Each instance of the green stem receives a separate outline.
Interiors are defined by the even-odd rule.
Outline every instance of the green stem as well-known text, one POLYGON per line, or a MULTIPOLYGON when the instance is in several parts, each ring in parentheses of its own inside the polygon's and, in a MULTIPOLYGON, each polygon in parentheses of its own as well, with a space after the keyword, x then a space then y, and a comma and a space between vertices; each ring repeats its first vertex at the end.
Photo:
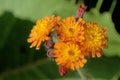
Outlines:
POLYGON ((0 76, 4 77, 15 74, 19 72, 26 71, 24 70, 30 69, 43 64, 49 61, 47 58, 44 58, 44 59, 36 61, 36 62, 31 63, 24 66, 18 67, 17 68, 6 71, 0 74, 0 76))
POLYGON ((79 75, 81 78, 81 80, 86 80, 86 78, 80 69, 77 69, 77 71, 79 75))
POLYGON ((80 3, 84 5, 84 3, 85 5, 84 0, 80 0, 80 3))
POLYGON ((103 0, 98 0, 95 8, 96 8, 96 10, 100 11, 101 5, 102 7, 103 0))
POLYGON ((116 5, 117 1, 118 0, 113 0, 113 1, 109 10, 110 13, 112 14, 116 5))

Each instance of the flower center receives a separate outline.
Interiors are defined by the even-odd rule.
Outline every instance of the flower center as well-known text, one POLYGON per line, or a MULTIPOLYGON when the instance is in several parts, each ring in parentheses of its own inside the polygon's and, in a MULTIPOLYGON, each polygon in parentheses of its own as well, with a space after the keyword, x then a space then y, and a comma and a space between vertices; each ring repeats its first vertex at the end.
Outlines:
POLYGON ((73 28, 69 28, 69 30, 72 34, 74 31, 74 29, 73 28))
POLYGON ((74 56, 75 54, 73 50, 69 50, 68 53, 70 56, 74 56))
POLYGON ((95 36, 94 35, 90 35, 90 39, 93 40, 95 36))

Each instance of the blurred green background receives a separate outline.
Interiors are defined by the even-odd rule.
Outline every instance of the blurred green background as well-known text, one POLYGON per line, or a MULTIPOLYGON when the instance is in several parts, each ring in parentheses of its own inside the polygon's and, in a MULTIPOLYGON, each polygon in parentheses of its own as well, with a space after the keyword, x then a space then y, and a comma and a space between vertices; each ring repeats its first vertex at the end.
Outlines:
MULTIPOLYGON (((36 20, 45 16, 49 16, 54 15, 60 16, 63 18, 70 16, 74 16, 76 12, 79 5, 80 4, 84 2, 80 0, 0 0, 0 80, 80 80, 79 76, 76 71, 69 71, 67 75, 64 77, 59 76, 58 67, 55 62, 51 59, 47 58, 46 53, 46 52, 43 45, 41 48, 41 50, 37 51, 34 48, 32 49, 29 48, 30 44, 27 43, 27 39, 31 29, 35 23, 36 20)), ((107 45, 108 45, 108 49, 105 49, 104 52, 103 56, 100 58, 88 59, 88 61, 84 68, 82 70, 83 74, 85 75, 88 80, 120 80, 120 36, 116 30, 112 19, 112 16, 117 0, 113 0, 113 1, 108 11, 103 11, 105 12, 100 13, 101 5, 103 0, 95 0, 93 3, 92 0, 85 0, 86 2, 85 3, 88 7, 88 9, 83 18, 87 21, 91 21, 98 22, 101 26, 105 26, 108 27, 107 34, 109 41, 107 45)))

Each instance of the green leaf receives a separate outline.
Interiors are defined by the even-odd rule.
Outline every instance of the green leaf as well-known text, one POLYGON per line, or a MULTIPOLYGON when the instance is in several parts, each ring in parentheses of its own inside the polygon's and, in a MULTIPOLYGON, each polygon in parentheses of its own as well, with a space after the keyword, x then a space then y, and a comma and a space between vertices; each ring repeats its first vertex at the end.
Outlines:
MULTIPOLYGON (((11 79, 12 80, 14 79, 15 80, 18 78, 22 79, 22 80, 39 79, 44 79, 48 80, 50 79, 54 80, 61 79, 65 80, 70 78, 70 79, 74 78, 76 79, 80 79, 79 76, 76 71, 72 72, 74 71, 69 71, 67 75, 64 77, 60 77, 57 66, 53 61, 46 59, 42 60, 40 60, 36 62, 29 65, 26 65, 26 66, 14 69, 10 72, 3 75, 2 77, 9 80, 11 79)), ((83 68, 84 73, 88 79, 95 80, 100 80, 101 78, 105 80, 108 80, 113 78, 113 80, 116 78, 120 77, 120 75, 118 75, 116 76, 118 77, 113 77, 118 73, 120 72, 120 63, 119 65, 120 58, 116 57, 111 58, 101 57, 103 58, 98 58, 90 60, 88 62, 85 66, 84 70, 83 68), (115 62, 112 62, 113 61, 115 62)))
POLYGON ((34 20, 38 19, 45 16, 52 15, 58 15, 64 17, 71 16, 69 15, 74 15, 77 9, 77 6, 73 4, 76 1, 58 0, 49 0, 51 1, 45 0, 33 0, 35 1, 31 0, 0 0, 1 5, 0 6, 0 12, 8 11, 13 12, 14 15, 21 18, 25 19, 26 18, 34 20))
POLYGON ((25 64, 30 63, 41 58, 43 58, 47 55, 42 54, 47 52, 45 50, 42 45, 40 51, 35 51, 35 49, 30 49, 28 44, 27 41, 27 40, 30 30, 34 24, 34 23, 28 20, 22 20, 13 16, 12 13, 8 12, 6 12, 1 16, 0 17, 0 23, 2 27, 0 27, 1 34, 0 34, 2 38, 0 40, 0 65, 3 65, 1 66, 0 67, 0 72, 4 71, 5 70, 13 69, 19 66, 21 66, 25 64), (14 24, 12 26, 10 25, 6 26, 7 24, 8 23, 14 24), (15 22, 11 22, 11 18, 12 19, 15 19, 15 22), (9 33, 4 33, 9 29, 9 33), (10 21, 8 21, 9 19, 10 21), (37 54, 34 54, 35 53, 37 54))
POLYGON ((90 73, 92 77, 99 78, 111 79, 113 76, 120 72, 120 63, 119 65, 120 58, 119 57, 115 57, 107 58, 103 56, 104 57, 92 59, 89 59, 87 64, 86 65, 84 69, 85 69, 86 73, 90 73))

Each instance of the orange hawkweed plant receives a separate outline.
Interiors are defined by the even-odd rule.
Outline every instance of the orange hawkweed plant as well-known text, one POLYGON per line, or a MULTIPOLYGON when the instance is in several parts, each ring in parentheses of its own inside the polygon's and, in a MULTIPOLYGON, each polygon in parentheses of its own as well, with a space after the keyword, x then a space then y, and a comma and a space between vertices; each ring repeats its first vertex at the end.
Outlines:
POLYGON ((78 18, 77 21, 75 17, 69 17, 67 18, 66 18, 62 20, 59 22, 57 27, 56 28, 57 33, 60 40, 60 41, 67 42, 79 42, 79 43, 83 41, 84 39, 84 28, 85 22, 82 18, 78 18))
POLYGON ((47 40, 50 40, 50 38, 49 34, 51 33, 54 26, 58 24, 57 23, 60 19, 60 17, 53 17, 55 16, 49 17, 47 16, 43 18, 38 20, 36 23, 35 27, 34 25, 33 27, 30 34, 28 39, 26 40, 30 43, 32 43, 30 47, 31 48, 36 46, 36 50, 39 50, 40 48, 41 43, 47 40))
POLYGON ((84 33, 85 40, 83 41, 84 45, 83 45, 86 51, 85 50, 85 55, 89 57, 96 57, 94 56, 101 57, 102 55, 102 50, 103 48, 107 48, 107 47, 106 43, 108 39, 107 38, 105 34, 106 34, 106 32, 107 28, 103 28, 103 29, 100 28, 98 23, 90 22, 88 22, 88 24, 87 22, 84 30, 85 34, 84 33))
POLYGON ((87 61, 84 56, 84 54, 82 54, 81 47, 80 49, 79 45, 76 44, 71 42, 66 43, 62 42, 59 42, 55 43, 53 54, 55 58, 56 63, 61 66, 64 66, 68 69, 73 70, 77 69, 82 68, 87 61))
MULTIPOLYGON (((41 45, 41 43, 46 43, 44 44, 45 46, 47 51, 47 55, 49 58, 53 58, 56 63, 59 67, 59 69, 58 69, 61 76, 65 76, 67 74, 68 70, 73 70, 71 71, 78 70, 84 67, 84 66, 87 62, 87 57, 91 58, 100 57, 102 56, 102 52, 103 48, 107 48, 107 46, 106 44, 108 40, 106 34, 106 32, 107 28, 100 28, 100 25, 97 23, 90 21, 91 22, 86 22, 82 17, 86 9, 86 6, 82 6, 82 9, 80 6, 79 9, 77 12, 77 17, 71 16, 63 19, 58 16, 53 16, 49 17, 47 16, 43 18, 38 20, 35 25, 32 29, 28 39, 27 38, 28 43, 31 43, 30 48, 35 47, 36 47, 36 50, 39 50, 41 45)), ((80 73, 79 70, 78 73, 80 73)))

